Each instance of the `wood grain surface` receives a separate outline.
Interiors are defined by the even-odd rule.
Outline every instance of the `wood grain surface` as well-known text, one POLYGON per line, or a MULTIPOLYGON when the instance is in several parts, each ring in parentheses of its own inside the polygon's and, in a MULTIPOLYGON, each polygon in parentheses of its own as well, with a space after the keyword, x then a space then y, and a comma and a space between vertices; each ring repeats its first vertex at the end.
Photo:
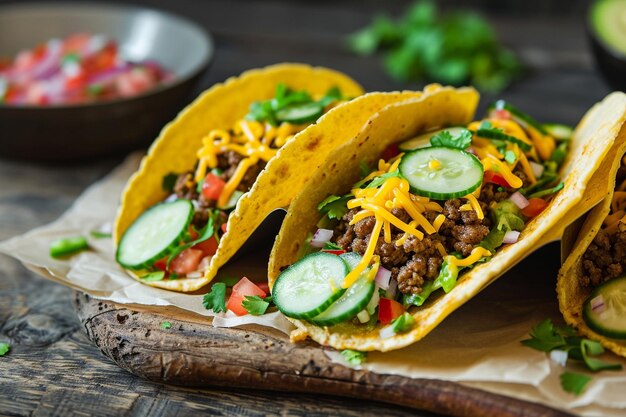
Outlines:
POLYGON ((173 320, 147 308, 140 311, 124 306, 97 300, 75 291, 73 301, 79 318, 88 336, 101 351, 121 367, 145 379, 178 385, 204 387, 211 386, 262 389, 341 396, 377 401, 461 417, 553 417, 570 415, 541 405, 489 393, 452 382, 432 379, 416 379, 357 370, 334 363, 325 354, 322 348, 314 343, 291 344, 287 337, 261 328, 255 330, 231 328, 217 328, 206 323, 206 318, 189 315, 183 319, 173 320), (166 321, 172 325, 165 330, 160 325, 166 321))
MULTIPOLYGON (((0 360, 0 415, 21 416, 75 415, 124 416, 196 416, 200 413, 225 416, 307 415, 316 416, 340 415, 433 416, 428 412, 412 410, 401 406, 308 393, 291 394, 241 389, 191 389, 150 382, 129 373, 107 359, 85 335, 71 306, 72 292, 35 276, 13 259, 0 255, 0 342, 11 342, 11 352, 0 360)), ((244 0, 133 0, 135 4, 161 8, 193 19, 213 34, 216 41, 216 60, 196 89, 195 93, 246 69, 288 60, 328 66, 347 72, 370 90, 389 90, 417 86, 397 84, 389 80, 376 57, 359 58, 349 54, 343 46, 342 37, 369 22, 373 14, 386 10, 395 15, 410 2, 339 0, 330 1, 244 0)), ((585 37, 583 12, 588 2, 583 0, 534 2, 477 0, 471 2, 458 0, 439 3, 491 9, 489 16, 501 40, 520 55, 529 68, 525 78, 500 95, 546 120, 574 124, 591 105, 610 92, 594 70, 585 37)), ((0 148, 0 239, 5 239, 54 220, 66 209, 84 188, 104 175, 123 160, 123 155, 62 166, 43 166, 4 160, 0 148)), ((492 98, 484 97, 483 106, 492 98)), ((541 253, 533 262, 541 262, 541 253)), ((0 0, 1 5, 14 0, 0 0)), ((211 385, 221 385, 217 379, 211 385)))

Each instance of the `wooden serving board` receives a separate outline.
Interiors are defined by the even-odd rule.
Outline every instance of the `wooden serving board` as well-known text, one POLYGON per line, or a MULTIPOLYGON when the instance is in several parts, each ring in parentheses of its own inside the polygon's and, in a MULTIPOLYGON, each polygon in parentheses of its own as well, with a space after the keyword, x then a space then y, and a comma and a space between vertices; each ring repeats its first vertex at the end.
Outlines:
POLYGON ((378 401, 454 416, 509 417, 553 417, 571 415, 545 406, 491 393, 444 380, 416 379, 352 369, 332 362, 319 345, 312 343, 291 344, 286 336, 279 336, 260 327, 253 329, 217 328, 206 323, 206 318, 177 312, 177 320, 142 307, 134 307, 96 300, 87 295, 75 292, 74 307, 88 336, 103 353, 121 367, 138 376, 152 381, 184 386, 201 387, 219 386, 292 392, 313 393, 378 401), (162 329, 160 324, 167 320, 173 326, 169 329, 162 329))

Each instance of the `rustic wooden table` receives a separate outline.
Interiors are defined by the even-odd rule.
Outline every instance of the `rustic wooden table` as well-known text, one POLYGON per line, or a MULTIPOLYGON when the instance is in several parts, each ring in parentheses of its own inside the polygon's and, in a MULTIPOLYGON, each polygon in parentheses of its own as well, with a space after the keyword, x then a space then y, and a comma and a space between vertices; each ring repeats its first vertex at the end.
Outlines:
MULTIPOLYGON (((70 303, 71 291, 35 276, 14 260, 0 254, 0 341, 11 341, 11 353, 0 359, 0 415, 87 415, 118 416, 192 415, 199 411, 224 416, 247 415, 417 415, 413 411, 381 404, 327 397, 232 390, 191 390, 147 382, 120 369, 103 356, 85 337, 70 303)), ((179 0, 175 2, 144 0, 134 2, 168 9, 196 20, 214 34, 218 53, 211 68, 202 81, 198 91, 246 69, 282 61, 299 61, 328 66, 347 72, 370 90, 395 89, 405 87, 390 82, 376 59, 355 57, 344 50, 340 41, 344 35, 367 23, 373 12, 383 10, 385 3, 348 1, 291 3, 277 0, 270 2, 234 0, 205 1, 179 0)), ((542 2, 541 10, 533 9, 534 5, 513 3, 513 12, 499 2, 498 9, 489 14, 503 41, 517 51, 531 69, 524 80, 511 87, 503 96, 543 119, 574 124, 587 108, 610 91, 594 71, 584 32, 583 2, 567 2, 567 11, 558 6, 564 2, 542 2)), ((54 220, 65 210, 86 186, 99 179, 123 159, 119 156, 61 166, 44 166, 0 159, 0 241, 54 220)), ((481 7, 490 4, 487 0, 474 2, 481 7)), ((402 5, 394 2, 393 11, 402 10, 402 5)))

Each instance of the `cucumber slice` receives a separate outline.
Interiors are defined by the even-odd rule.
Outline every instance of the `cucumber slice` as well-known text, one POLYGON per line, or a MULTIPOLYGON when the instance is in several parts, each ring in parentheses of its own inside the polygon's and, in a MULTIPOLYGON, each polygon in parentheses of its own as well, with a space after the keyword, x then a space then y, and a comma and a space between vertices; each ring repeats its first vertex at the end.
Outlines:
POLYGON ((570 140, 573 134, 573 128, 569 126, 560 124, 543 124, 544 128, 550 136, 557 140, 562 141, 570 140))
POLYGON ((154 262, 167 254, 173 247, 178 246, 192 219, 194 210, 192 204, 189 200, 181 199, 171 202, 158 204, 145 211, 126 231, 121 239, 116 252, 116 259, 119 264, 129 269, 140 269, 151 266, 154 262))
POLYGON ((460 131, 466 130, 466 128, 461 126, 456 126, 429 132, 423 134, 416 137, 403 142, 398 145, 399 150, 404 151, 409 151, 421 148, 430 146, 429 142, 431 137, 438 134, 443 131, 448 131, 452 136, 456 136, 462 132, 460 131))
POLYGON ((518 123, 522 124, 522 126, 529 125, 533 127, 541 133, 545 135, 548 134, 544 127, 533 118, 529 115, 523 112, 516 107, 509 103, 503 100, 499 100, 489 106, 488 110, 494 109, 500 110, 504 109, 508 111, 518 123))
MULTIPOLYGON (((368 268, 357 280, 352 286, 350 286, 344 294, 324 311, 310 320, 313 323, 320 326, 329 326, 343 322, 352 319, 366 307, 374 294, 375 286, 374 280, 369 280, 367 277, 368 268)), ((361 261, 361 256, 353 252, 348 252, 339 256, 348 264, 351 270, 361 261)))
POLYGON ((323 113, 323 107, 316 103, 306 103, 302 104, 296 104, 290 105, 276 112, 276 119, 281 122, 300 123, 312 122, 317 120, 323 113))
POLYGON ((497 130, 491 129, 478 129, 476 132, 477 136, 488 139, 502 140, 517 144, 524 152, 528 152, 532 149, 532 145, 517 138, 518 137, 511 136, 497 130))
POLYGON ((272 290, 272 298, 274 303, 280 311, 288 317, 306 319, 314 317, 321 313, 343 294, 347 290, 340 288, 343 280, 349 271, 348 265, 338 256, 323 252, 317 252, 306 256, 283 271, 276 281, 272 290), (334 285, 331 285, 331 280, 334 280, 334 285))
POLYGON ((415 150, 403 156, 399 166, 400 173, 409 183, 413 192, 419 195, 439 200, 444 200, 461 197, 471 193, 481 186, 484 172, 482 164, 474 155, 459 149, 444 147, 429 147, 415 150), (441 166, 437 168, 431 168, 431 161, 438 161, 441 166))
POLYGON ((585 302, 583 308, 583 318, 586 324, 594 331, 604 336, 616 339, 626 339, 626 275, 606 282, 595 289, 585 302), (596 303, 604 303, 604 308, 600 308, 594 311, 592 305, 596 303))

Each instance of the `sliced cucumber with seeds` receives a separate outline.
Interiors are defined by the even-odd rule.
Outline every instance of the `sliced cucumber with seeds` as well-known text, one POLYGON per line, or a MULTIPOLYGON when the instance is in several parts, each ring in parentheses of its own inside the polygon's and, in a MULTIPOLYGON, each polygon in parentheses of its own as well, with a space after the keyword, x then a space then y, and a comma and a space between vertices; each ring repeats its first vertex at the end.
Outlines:
POLYGON ((444 147, 429 147, 415 150, 403 156, 399 166, 400 173, 409 183, 413 192, 418 195, 439 200, 444 200, 461 197, 471 193, 481 186, 484 172, 482 164, 474 155, 459 149, 444 147))
POLYGON ((303 123, 316 121, 323 113, 324 108, 317 103, 306 103, 302 104, 293 104, 281 109, 276 112, 276 119, 282 122, 299 123, 303 123))
POLYGON ((192 203, 188 200, 181 199, 172 202, 157 204, 146 211, 139 217, 134 222, 126 231, 121 239, 116 252, 116 259, 119 264, 129 269, 140 269, 152 266, 154 262, 167 254, 173 247, 178 246, 182 238, 187 231, 193 216, 194 209, 192 203))
POLYGON ((597 333, 610 338, 619 339, 626 339, 626 275, 606 282, 595 289, 587 300, 585 301, 583 309, 583 319, 588 326, 597 333))
POLYGON ((288 317, 305 319, 309 319, 318 315, 326 309, 346 291, 341 285, 345 277, 349 272, 348 266, 344 260, 338 256, 323 252, 318 252, 306 256, 283 271, 276 281, 272 289, 272 300, 279 310, 288 317))
POLYGON ((516 137, 508 135, 498 130, 492 129, 479 129, 475 132, 477 136, 488 139, 501 140, 513 143, 518 145, 524 152, 528 152, 532 149, 532 145, 516 137))
POLYGON ((399 150, 404 151, 409 151, 421 148, 430 146, 430 138, 444 131, 448 131, 452 136, 458 136, 462 131, 467 130, 465 127, 460 126, 456 126, 429 132, 425 133, 401 143, 398 146, 399 150))
MULTIPOLYGON (((313 323, 320 326, 329 326, 349 320, 353 318, 366 307, 374 294, 375 288, 375 284, 374 280, 367 277, 368 269, 351 285, 341 297, 332 304, 323 312, 309 320, 313 323)), ((361 260, 361 256, 353 252, 349 252, 339 256, 349 265, 350 269, 355 268, 361 260)))

